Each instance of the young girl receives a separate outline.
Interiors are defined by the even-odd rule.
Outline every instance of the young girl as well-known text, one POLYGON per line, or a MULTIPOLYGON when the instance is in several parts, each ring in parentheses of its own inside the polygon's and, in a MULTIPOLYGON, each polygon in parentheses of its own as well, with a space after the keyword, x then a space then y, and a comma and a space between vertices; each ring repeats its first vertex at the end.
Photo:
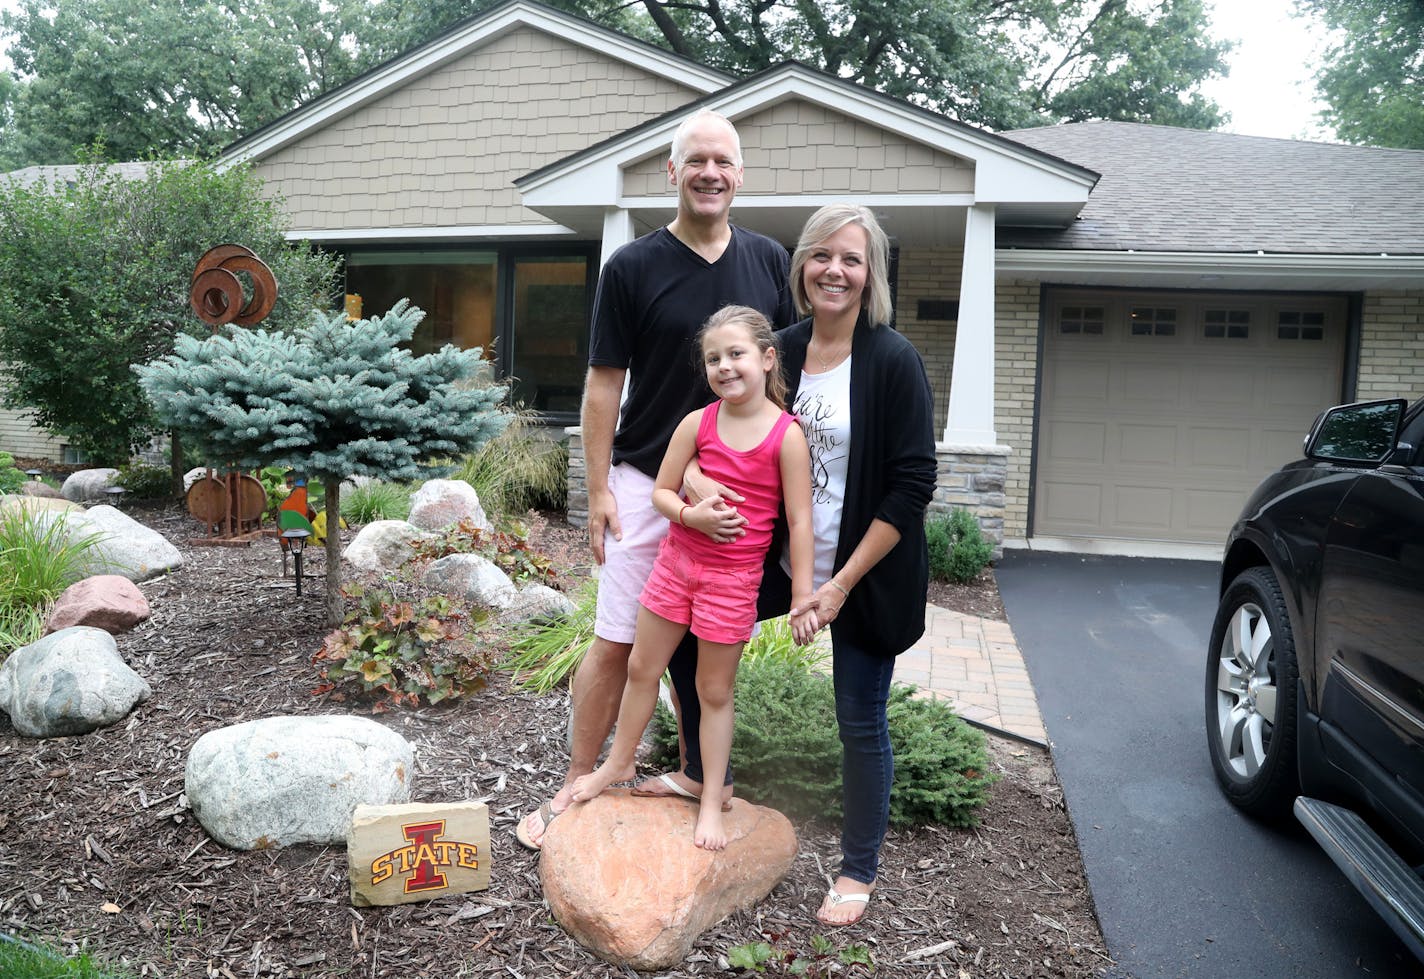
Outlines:
MULTIPOLYGON (((696 684, 701 706, 700 732, 705 786, 721 786, 728 764, 734 719, 733 683, 740 655, 755 623, 757 591, 778 505, 784 499, 789 525, 793 594, 810 600, 812 561, 810 462, 806 439, 785 406, 785 386, 770 325, 763 315, 748 307, 728 306, 715 313, 700 330, 699 342, 708 382, 718 400, 684 418, 672 436, 657 477, 651 502, 671 523, 643 592, 613 746, 602 766, 574 782, 574 801, 591 800, 610 784, 635 777, 634 751, 655 707, 659 682, 674 650, 689 628, 699 638, 696 684), (690 506, 679 494, 685 468, 694 455, 705 474, 741 495, 746 535, 721 544, 711 537, 717 508, 728 505, 715 496, 690 506)), ((703 792, 694 839, 696 846, 715 851, 727 846, 719 791, 703 792)), ((796 642, 809 642, 816 629, 815 612, 791 618, 796 642)))

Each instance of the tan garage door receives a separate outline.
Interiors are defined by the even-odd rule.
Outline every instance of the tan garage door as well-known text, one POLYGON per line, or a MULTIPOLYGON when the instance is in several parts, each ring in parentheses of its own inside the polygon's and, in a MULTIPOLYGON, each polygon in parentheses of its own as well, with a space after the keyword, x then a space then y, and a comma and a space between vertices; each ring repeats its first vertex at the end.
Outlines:
POLYGON ((1034 507, 1034 535, 1221 543, 1250 491, 1273 468, 1300 455, 1301 440, 1317 412, 1339 400, 1347 311, 1344 298, 1320 297, 1079 292, 1059 289, 1048 299, 1034 507))

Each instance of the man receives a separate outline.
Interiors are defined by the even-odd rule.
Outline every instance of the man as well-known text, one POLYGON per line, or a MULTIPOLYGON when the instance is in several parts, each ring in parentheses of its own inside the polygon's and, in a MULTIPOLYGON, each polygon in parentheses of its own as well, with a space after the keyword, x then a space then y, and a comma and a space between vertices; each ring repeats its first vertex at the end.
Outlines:
MULTIPOLYGON (((694 346, 700 326, 714 311, 730 303, 756 307, 780 329, 794 320, 787 253, 776 241, 730 225, 730 207, 744 177, 739 137, 729 120, 703 109, 682 122, 674 137, 666 172, 679 197, 673 222, 619 249, 603 268, 596 293, 589 367, 581 418, 589 500, 590 543, 595 560, 602 565, 594 640, 574 679, 571 763, 563 786, 550 801, 522 820, 517 833, 523 845, 538 849, 549 821, 570 805, 572 780, 591 771, 618 714, 640 597, 668 523, 652 507, 651 494, 657 470, 675 427, 685 415, 713 400, 694 346), (629 394, 619 422, 619 408, 626 376, 629 394)), ((695 637, 689 635, 673 660, 686 741, 686 769, 651 780, 644 794, 700 796, 700 753, 696 745, 695 637)), ((741 516, 729 505, 721 531, 727 540, 740 533, 741 516)), ((707 495, 721 490, 709 481, 707 495)))

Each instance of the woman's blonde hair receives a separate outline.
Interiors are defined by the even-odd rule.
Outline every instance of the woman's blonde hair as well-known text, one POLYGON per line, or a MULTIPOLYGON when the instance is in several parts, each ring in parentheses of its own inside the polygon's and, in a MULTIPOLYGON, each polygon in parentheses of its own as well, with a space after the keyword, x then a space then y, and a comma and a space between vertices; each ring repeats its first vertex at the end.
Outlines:
POLYGON ((801 315, 809 315, 812 311, 803 280, 804 268, 812 251, 847 225, 856 224, 865 229, 867 240, 866 260, 867 276, 862 301, 871 327, 892 322, 894 312, 888 282, 889 260, 889 245, 888 238, 871 211, 863 206, 848 204, 831 204, 821 208, 808 219, 792 257, 790 273, 792 296, 801 315))
POLYGON ((760 351, 772 350, 775 358, 775 366, 766 375, 766 397, 784 411, 787 400, 787 383, 781 368, 779 349, 775 334, 769 321, 762 313, 749 307, 728 304, 710 316, 699 331, 696 348, 700 365, 703 357, 703 345, 706 337, 710 332, 723 326, 736 325, 744 328, 760 351))

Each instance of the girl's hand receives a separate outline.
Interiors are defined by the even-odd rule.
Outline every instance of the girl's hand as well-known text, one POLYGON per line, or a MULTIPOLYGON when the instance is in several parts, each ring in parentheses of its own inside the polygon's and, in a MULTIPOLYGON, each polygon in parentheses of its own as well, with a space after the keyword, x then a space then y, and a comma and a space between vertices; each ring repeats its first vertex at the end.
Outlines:
POLYGON ((683 490, 686 500, 695 507, 705 500, 714 500, 720 504, 716 511, 716 522, 706 528, 698 527, 716 542, 725 543, 735 540, 745 535, 746 518, 738 512, 735 505, 745 501, 742 496, 703 474, 695 458, 688 463, 684 471, 683 490))
POLYGON ((686 506, 680 511, 678 519, 685 527, 704 533, 715 542, 725 543, 743 535, 745 531, 739 528, 747 521, 719 495, 714 494, 686 506))
POLYGON ((814 638, 820 627, 815 610, 808 610, 801 614, 791 614, 789 618, 794 640, 797 645, 802 646, 809 644, 814 638))

